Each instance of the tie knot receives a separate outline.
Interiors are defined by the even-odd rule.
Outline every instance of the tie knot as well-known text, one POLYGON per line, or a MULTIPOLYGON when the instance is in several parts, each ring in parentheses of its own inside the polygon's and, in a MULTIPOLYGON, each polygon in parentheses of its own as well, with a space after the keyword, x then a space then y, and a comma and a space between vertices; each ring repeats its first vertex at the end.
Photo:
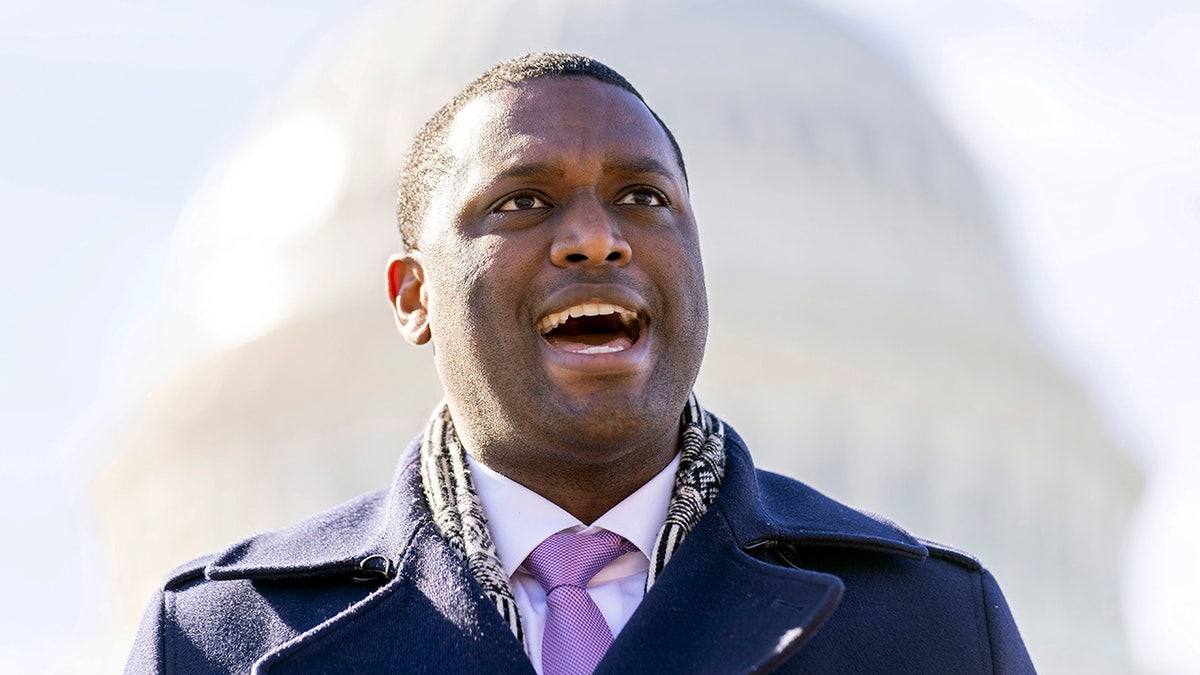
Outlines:
POLYGON ((564 585, 584 588, 597 573, 618 557, 637 550, 635 546, 619 535, 608 531, 602 531, 594 534, 558 533, 546 538, 526 558, 524 566, 548 594, 554 589, 564 585))

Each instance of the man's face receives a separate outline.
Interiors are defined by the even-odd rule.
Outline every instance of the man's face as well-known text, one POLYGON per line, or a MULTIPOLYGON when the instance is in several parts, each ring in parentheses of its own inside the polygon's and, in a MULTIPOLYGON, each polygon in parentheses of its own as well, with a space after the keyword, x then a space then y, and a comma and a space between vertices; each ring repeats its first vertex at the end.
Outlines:
POLYGON ((416 253, 423 275, 421 290, 437 366, 458 427, 469 426, 473 451, 513 443, 570 453, 572 461, 612 461, 613 447, 636 447, 654 434, 676 433, 678 417, 700 367, 707 330, 707 304, 697 232, 682 171, 667 136, 643 103, 623 89, 588 78, 548 78, 510 87, 473 101, 459 113, 449 132, 450 170, 436 188, 416 253))

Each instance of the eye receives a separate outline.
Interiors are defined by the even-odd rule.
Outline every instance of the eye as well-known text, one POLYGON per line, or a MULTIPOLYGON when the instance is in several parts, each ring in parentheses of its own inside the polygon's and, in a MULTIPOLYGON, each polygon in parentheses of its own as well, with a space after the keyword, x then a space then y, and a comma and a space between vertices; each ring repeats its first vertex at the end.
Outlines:
POLYGON ((509 198, 500 203, 494 210, 497 212, 522 211, 526 210, 547 208, 550 206, 545 201, 535 195, 529 194, 520 194, 509 198))
POLYGON ((668 202, 665 196, 659 191, 651 188, 643 187, 638 187, 627 192, 617 200, 617 204, 627 205, 650 206, 666 206, 668 202))

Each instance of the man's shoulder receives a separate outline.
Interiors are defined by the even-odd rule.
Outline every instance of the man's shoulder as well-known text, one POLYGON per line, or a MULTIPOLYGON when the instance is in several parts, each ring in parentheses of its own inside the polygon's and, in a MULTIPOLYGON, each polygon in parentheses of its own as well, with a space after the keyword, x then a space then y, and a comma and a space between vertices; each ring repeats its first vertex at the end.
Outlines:
POLYGON ((733 429, 727 427, 725 480, 717 504, 727 520, 733 535, 741 547, 824 548, 880 553, 916 560, 925 560, 930 553, 921 541, 894 523, 852 508, 793 478, 755 467, 745 444, 733 429))
POLYGON ((175 568, 164 579, 161 589, 165 592, 176 591, 202 582, 246 579, 255 580, 313 577, 331 574, 371 575, 392 573, 390 561, 397 545, 407 541, 423 520, 428 519, 428 511, 417 493, 418 470, 407 452, 390 487, 365 493, 281 528, 260 532, 244 538, 221 551, 198 557, 175 568))
POLYGON ((914 560, 930 559, 951 564, 963 571, 977 573, 984 569, 980 560, 965 550, 913 534, 892 519, 878 513, 849 506, 796 479, 764 469, 755 469, 760 499, 765 511, 779 520, 782 538, 801 546, 828 546, 895 553, 914 560))
POLYGON ((264 532, 245 538, 220 552, 193 559, 170 571, 147 611, 127 672, 156 671, 172 661, 228 666, 228 670, 244 670, 269 651, 360 602, 397 574, 392 539, 409 535, 413 528, 398 533, 389 516, 397 508, 388 490, 379 490, 360 496, 283 528, 264 532))
MULTIPOLYGON (((726 480, 718 503, 741 547, 773 547, 782 549, 842 553, 852 558, 861 554, 880 554, 922 563, 930 560, 950 564, 962 572, 979 573, 983 568, 977 559, 964 551, 916 536, 887 517, 850 506, 797 479, 755 466, 746 443, 732 427, 726 425, 726 480)), ((929 571, 939 564, 920 566, 929 571)))
POLYGON ((987 671, 997 667, 1021 673, 1034 671, 1003 595, 995 579, 976 557, 962 550, 913 535, 886 517, 852 508, 799 481, 769 471, 755 470, 758 503, 777 535, 749 552, 769 562, 836 577, 845 589, 845 600, 808 646, 790 662, 798 672, 821 671, 821 663, 836 662, 846 665, 845 672, 873 672, 878 669, 880 654, 864 650, 863 636, 870 635, 881 650, 928 661, 929 668, 959 660, 962 672, 987 671))
POLYGON ((365 577, 391 571, 370 558, 373 553, 381 519, 387 509, 387 491, 378 490, 364 494, 282 528, 260 532, 242 539, 221 551, 198 556, 172 569, 163 579, 159 588, 161 592, 169 594, 186 591, 211 582, 246 580, 275 580, 345 573, 365 577))

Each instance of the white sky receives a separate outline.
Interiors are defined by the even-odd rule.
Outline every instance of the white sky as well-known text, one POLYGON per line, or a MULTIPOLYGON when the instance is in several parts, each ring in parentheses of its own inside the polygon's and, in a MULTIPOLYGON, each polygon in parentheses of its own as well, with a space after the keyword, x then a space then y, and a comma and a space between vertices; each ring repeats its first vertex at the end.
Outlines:
MULTIPOLYGON (((366 2, 160 2, 0 1, 0 226, 4 253, 0 274, 0 416, 5 436, 0 503, 6 548, 0 558, 0 591, 9 610, 0 620, 0 662, 78 669, 61 641, 96 637, 97 578, 82 489, 97 443, 129 400, 132 383, 122 368, 152 336, 144 325, 166 268, 167 240, 188 196, 329 29, 353 18, 366 2)), ((1200 356, 1200 185, 1200 5, 1185 1, 997 0, 822 0, 817 2, 874 43, 920 83, 981 165, 996 196, 1028 304, 1059 357, 1090 386, 1114 431, 1147 468, 1148 492, 1132 541, 1127 587, 1135 655, 1144 666, 1167 672, 1200 672, 1200 585, 1193 567, 1200 558, 1200 499, 1193 487, 1200 479, 1200 356)))

